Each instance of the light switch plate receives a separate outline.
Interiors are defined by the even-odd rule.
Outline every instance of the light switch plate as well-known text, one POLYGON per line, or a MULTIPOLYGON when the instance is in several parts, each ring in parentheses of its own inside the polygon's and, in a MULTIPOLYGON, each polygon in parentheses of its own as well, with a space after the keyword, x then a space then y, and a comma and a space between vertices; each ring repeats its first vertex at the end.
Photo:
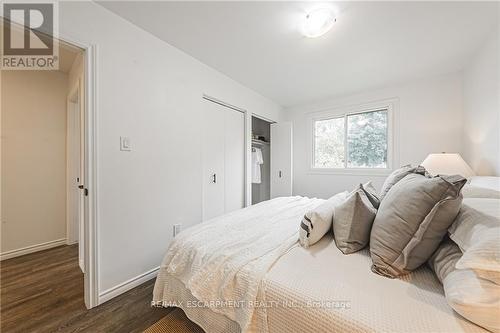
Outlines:
POLYGON ((131 151, 131 147, 130 138, 128 137, 120 137, 120 150, 123 151, 131 151))

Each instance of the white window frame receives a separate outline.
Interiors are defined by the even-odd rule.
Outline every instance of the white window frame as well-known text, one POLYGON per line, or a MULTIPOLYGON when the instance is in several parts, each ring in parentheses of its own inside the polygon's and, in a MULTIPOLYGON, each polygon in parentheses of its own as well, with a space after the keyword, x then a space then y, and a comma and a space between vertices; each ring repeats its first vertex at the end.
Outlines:
POLYGON ((396 123, 399 104, 398 99, 389 99, 380 101, 337 108, 332 108, 320 111, 316 111, 309 114, 308 119, 309 157, 308 165, 310 174, 329 174, 352 175, 388 175, 399 162, 398 135, 396 123), (347 167, 348 163, 347 124, 347 116, 377 111, 387 110, 387 168, 351 168, 347 167), (318 121, 344 117, 344 167, 340 168, 318 168, 314 166, 315 156, 315 122, 318 121))

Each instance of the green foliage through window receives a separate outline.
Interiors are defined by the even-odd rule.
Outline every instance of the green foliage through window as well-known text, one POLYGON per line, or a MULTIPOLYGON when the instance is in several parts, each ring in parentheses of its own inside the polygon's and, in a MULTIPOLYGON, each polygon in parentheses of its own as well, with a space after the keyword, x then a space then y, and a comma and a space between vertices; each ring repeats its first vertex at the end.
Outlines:
POLYGON ((314 168, 387 168, 388 136, 388 110, 378 110, 322 120, 316 120, 314 123, 314 168), (347 162, 345 157, 347 154, 347 162))

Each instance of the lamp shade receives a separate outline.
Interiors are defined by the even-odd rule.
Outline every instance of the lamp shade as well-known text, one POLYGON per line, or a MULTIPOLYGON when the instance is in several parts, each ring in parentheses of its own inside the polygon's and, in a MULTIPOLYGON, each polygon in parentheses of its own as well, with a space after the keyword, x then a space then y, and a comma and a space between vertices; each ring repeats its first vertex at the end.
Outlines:
POLYGON ((420 164, 432 175, 453 175, 457 174, 462 176, 466 178, 469 178, 475 175, 474 172, 458 153, 435 153, 433 154, 429 154, 425 160, 420 164))

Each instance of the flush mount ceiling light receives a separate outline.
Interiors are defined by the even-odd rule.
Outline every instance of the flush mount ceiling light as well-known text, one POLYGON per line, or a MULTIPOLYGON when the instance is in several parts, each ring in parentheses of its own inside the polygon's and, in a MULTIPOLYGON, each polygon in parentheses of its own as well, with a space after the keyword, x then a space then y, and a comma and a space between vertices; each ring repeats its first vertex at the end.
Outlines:
POLYGON ((318 8, 309 12, 306 16, 303 25, 302 32, 304 36, 312 38, 320 37, 321 36, 328 32, 336 21, 336 14, 332 9, 328 8, 318 8))

